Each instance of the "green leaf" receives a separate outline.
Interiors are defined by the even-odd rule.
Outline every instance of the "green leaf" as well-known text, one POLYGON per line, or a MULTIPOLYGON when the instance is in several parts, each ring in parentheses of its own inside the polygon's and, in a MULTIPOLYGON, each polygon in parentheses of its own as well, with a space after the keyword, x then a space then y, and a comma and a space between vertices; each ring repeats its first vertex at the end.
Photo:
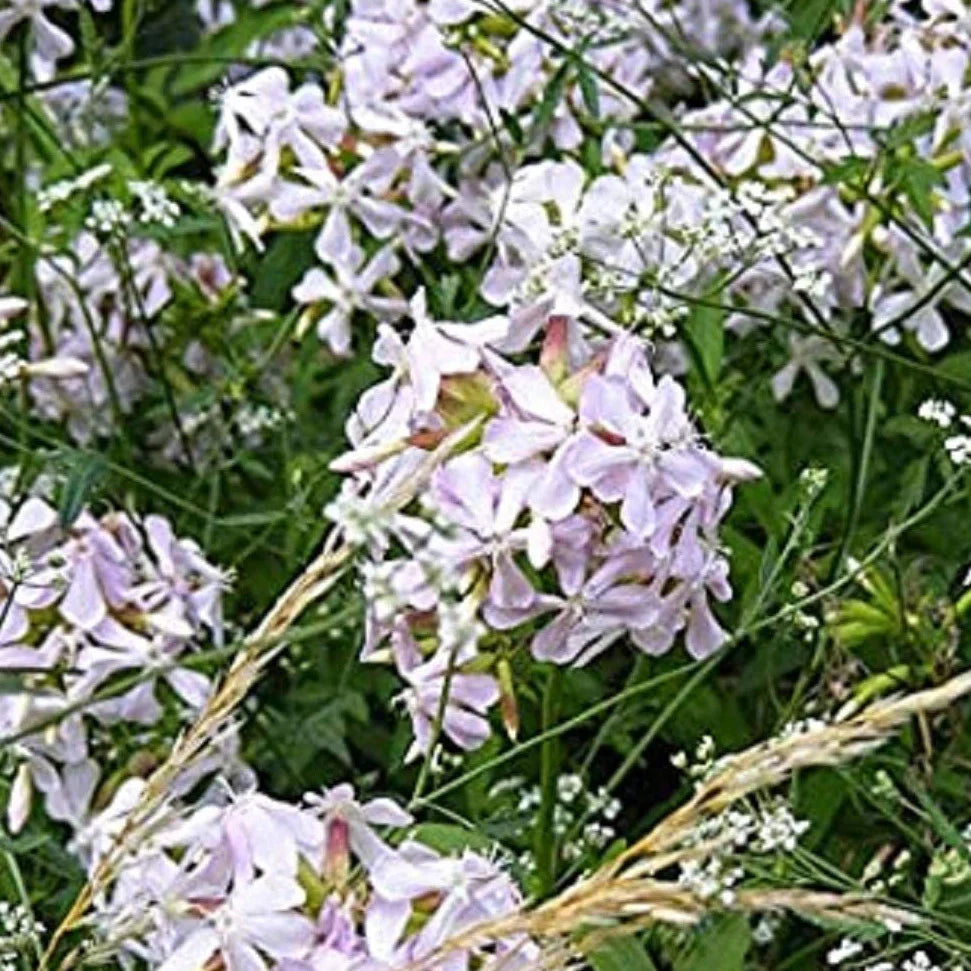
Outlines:
POLYGON ((635 937, 617 937, 600 944, 594 951, 587 954, 587 960, 594 971, 657 971, 657 967, 640 942, 635 937))
POLYGON ((935 370, 942 374, 971 383, 971 349, 953 354, 938 362, 935 370))
POLYGON ((724 355, 724 330, 725 310, 719 308, 703 307, 699 306, 694 308, 683 328, 692 355, 705 382, 710 387, 714 387, 720 374, 724 355))
POLYGON ((411 830, 418 841, 444 854, 458 853, 466 849, 488 852, 494 848, 495 841, 476 830, 470 829, 455 825, 439 823, 424 823, 411 830))
POLYGON ((864 177, 870 164, 869 160, 858 156, 852 155, 837 162, 824 167, 823 183, 830 185, 840 185, 846 183, 857 183, 864 177))
POLYGON ((742 915, 731 915, 719 919, 701 929, 693 942, 674 964, 674 971, 743 971, 745 957, 750 945, 750 931, 747 919, 742 915))
POLYGON ((499 112, 500 118, 504 126, 509 133, 516 145, 522 145, 526 139, 521 125, 516 117, 506 109, 501 108, 499 112))
POLYGON ((918 215, 929 226, 934 220, 934 209, 932 198, 934 188, 943 181, 942 173, 932 164, 920 159, 910 159, 901 168, 898 176, 900 187, 918 215))
POLYGON ((599 91, 596 79, 585 61, 577 60, 577 78, 581 94, 585 107, 593 118, 600 118, 600 110, 599 91))
POLYGON ((274 238, 254 275, 251 299, 253 306, 281 311, 287 302, 291 289, 315 261, 313 246, 316 231, 283 232, 274 238))
POLYGON ((69 528, 77 518, 105 474, 105 463, 102 457, 94 455, 83 455, 75 460, 68 474, 62 495, 59 512, 61 528, 69 528))
POLYGON ((545 89, 542 99, 533 114, 530 128, 529 139, 530 143, 540 137, 544 137, 565 90, 568 73, 572 62, 565 60, 554 73, 545 89))

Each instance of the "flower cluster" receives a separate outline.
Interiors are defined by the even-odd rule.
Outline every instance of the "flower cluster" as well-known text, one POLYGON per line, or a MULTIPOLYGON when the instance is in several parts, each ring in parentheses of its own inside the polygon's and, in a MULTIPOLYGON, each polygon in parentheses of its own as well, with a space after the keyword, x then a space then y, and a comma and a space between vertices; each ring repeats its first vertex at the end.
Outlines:
MULTIPOLYGON (((261 971, 322 971, 326 969, 403 969, 434 956, 442 943, 473 923, 514 913, 521 904, 521 895, 509 876, 493 861, 472 851, 446 856, 413 838, 405 838, 393 848, 374 827, 406 828, 413 819, 390 798, 357 801, 352 785, 343 784, 306 797, 300 806, 275 800, 256 790, 215 789, 208 802, 196 808, 168 807, 153 827, 152 835, 128 859, 110 898, 97 914, 98 931, 108 942, 121 940, 127 953, 166 971, 192 971, 210 964, 261 971)), ((489 943, 488 948, 449 952, 434 967, 527 968, 534 949, 528 940, 515 938, 489 943)), ((139 795, 139 781, 127 782, 89 828, 93 863, 139 795)))
MULTIPOLYGON (((214 146, 223 159, 214 196, 236 235, 260 245, 271 227, 323 224, 315 248, 319 263, 292 292, 296 302, 307 307, 305 319, 337 355, 351 351, 350 318, 356 310, 394 320, 405 308, 392 281, 402 266, 394 247, 417 261, 445 239, 450 259, 460 263, 487 241, 498 226, 521 242, 546 200, 536 194, 566 174, 566 191, 576 204, 584 174, 576 163, 563 163, 563 173, 542 164, 516 171, 513 182, 515 204, 506 211, 506 192, 493 157, 496 117, 519 117, 524 127, 551 84, 565 84, 564 96, 552 113, 549 135, 561 149, 577 149, 585 136, 577 117, 585 102, 595 101, 602 122, 632 118, 637 109, 614 90, 621 81, 641 91, 686 91, 676 49, 658 23, 708 50, 729 52, 764 35, 769 23, 753 24, 744 5, 728 0, 711 0, 683 5, 676 17, 662 4, 641 4, 642 20, 632 25, 623 5, 608 3, 593 11, 569 2, 515 5, 510 10, 471 0, 438 3, 359 3, 351 3, 339 56, 340 95, 312 78, 295 87, 286 71, 276 66, 259 71, 222 90, 214 146), (581 80, 574 76, 560 50, 582 33, 589 43, 592 63, 581 80), (377 241, 376 253, 365 259, 366 241, 377 241)), ((482 293, 504 304, 518 283, 534 298, 545 296, 543 280, 557 271, 550 263, 569 255, 572 226, 544 232, 527 253, 504 240, 501 256, 482 293), (506 271, 505 259, 514 258, 515 270, 506 271)), ((592 210, 623 194, 625 206, 617 218, 634 227, 636 240, 627 228, 624 249, 629 263, 638 239, 667 226, 651 191, 628 213, 627 206, 649 176, 634 163, 628 183, 614 176, 597 182, 588 206, 592 210)), ((691 226, 698 239, 727 239, 724 197, 708 205, 709 186, 695 186, 693 206, 705 210, 705 222, 691 226)), ((680 310, 656 295, 650 307, 627 308, 640 322, 651 319, 663 330, 680 310)), ((621 289, 634 291, 640 275, 621 265, 621 289)), ((684 255, 683 243, 674 242, 664 250, 664 261, 677 261, 684 255)), ((786 248, 773 224, 762 249, 786 248)), ((617 227, 592 226, 601 242, 617 227)), ((685 224, 684 216, 674 213, 671 224, 685 224)), ((750 201, 762 214, 766 201, 750 201)), ((545 131, 534 136, 539 149, 545 131)))
MULTIPOLYGON (((899 963, 894 960, 882 960, 858 965, 862 971, 944 971, 944 967, 929 956, 926 951, 918 949, 900 959, 899 963)), ((831 967, 838 967, 846 962, 860 957, 866 950, 865 944, 852 938, 843 938, 836 947, 832 948, 826 955, 827 965, 831 967)), ((963 968, 963 964, 952 965, 948 963, 947 968, 956 971, 963 968)))
POLYGON ((778 801, 751 811, 747 809, 729 809, 700 823, 686 845, 704 852, 681 862, 678 882, 705 900, 716 899, 722 906, 730 906, 735 900, 734 887, 746 877, 745 855, 762 856, 795 851, 800 838, 810 827, 809 821, 796 818, 785 802, 778 801))
POLYGON ((655 378, 644 342, 623 333, 597 344, 581 336, 567 317, 550 317, 539 358, 517 363, 493 350, 509 335, 509 320, 496 318, 469 326, 432 322, 419 295, 410 307, 414 328, 407 342, 386 327, 375 349, 376 361, 394 366, 393 375, 364 394, 347 428, 354 449, 334 464, 351 476, 328 514, 366 547, 365 588, 369 606, 364 659, 376 659, 387 642, 407 687, 404 697, 417 737, 411 755, 428 750, 444 692, 443 732, 461 748, 476 748, 489 734, 486 711, 501 698, 487 661, 525 638, 536 661, 583 665, 625 636, 648 655, 668 652, 680 631, 692 657, 708 657, 727 637, 712 613, 708 598, 729 599, 728 564, 718 544, 718 524, 729 508, 733 483, 759 475, 749 462, 721 457, 709 448, 689 417, 683 388, 670 376, 655 378), (401 485, 428 464, 436 461, 421 501, 400 508, 401 485))
POLYGON ((934 425, 948 433, 944 441, 944 448, 951 462, 958 467, 971 465, 971 414, 959 414, 955 404, 942 399, 929 399, 921 404, 917 414, 922 420, 934 425), (954 430, 955 425, 958 430, 954 430))
MULTIPOLYGON (((730 79, 705 65, 698 68, 723 95, 722 100, 685 114, 679 121, 690 130, 679 144, 667 143, 658 154, 662 161, 711 184, 712 174, 792 192, 778 216, 812 232, 786 262, 766 258, 739 269, 730 290, 745 320, 746 311, 800 313, 820 332, 811 351, 799 340, 793 364, 810 374, 821 405, 833 405, 835 390, 818 366, 838 357, 841 323, 832 316, 862 306, 869 308, 873 335, 897 345, 908 331, 925 351, 939 351, 949 342, 948 309, 971 310, 971 277, 960 268, 969 249, 961 230, 971 177, 971 161, 966 125, 971 28, 963 4, 927 1, 918 17, 894 4, 887 23, 872 28, 855 16, 833 42, 818 47, 803 65, 795 55, 774 60, 754 46, 730 79), (908 166, 925 174, 930 190, 927 204, 907 188, 908 166), (827 281, 819 290, 798 285, 805 273, 827 281), (835 171, 849 173, 842 185, 827 175, 835 171)), ((783 398, 792 384, 791 370, 775 391, 783 398)))
POLYGON ((123 722, 145 731, 165 714, 165 697, 177 700, 184 711, 197 712, 211 691, 208 677, 184 663, 188 652, 205 638, 220 644, 223 632, 221 600, 228 576, 206 560, 196 543, 176 536, 169 521, 159 516, 139 518, 116 512, 97 518, 86 510, 66 524, 46 500, 33 495, 16 504, 0 497, 0 667, 23 680, 23 693, 5 693, 0 702, 0 729, 15 775, 7 808, 9 829, 19 832, 28 817, 35 789, 43 794, 48 815, 80 830, 89 814, 102 769, 94 755, 104 755, 101 727, 123 722))
MULTIPOLYGON (((80 360, 86 367, 84 375, 69 380, 33 382, 31 391, 35 407, 41 418, 54 421, 65 420, 73 437, 84 443, 108 432, 144 393, 148 379, 144 359, 151 342, 146 327, 171 299, 174 265, 156 241, 138 238, 116 243, 122 249, 117 255, 92 232, 85 231, 75 239, 71 255, 46 256, 36 264, 37 285, 44 317, 33 322, 30 331, 32 358, 50 354, 80 360)), ((95 209, 91 213, 97 229, 111 235, 119 210, 95 209)))
POLYGON ((19 955, 23 954, 28 948, 36 946, 40 936, 44 931, 44 926, 34 918, 25 905, 13 905, 7 901, 0 901, 0 971, 17 971, 19 963, 19 955))
MULTIPOLYGON (((556 787, 556 800, 553 813, 553 834, 560 844, 563 859, 571 863, 596 859, 617 837, 617 822, 622 808, 620 800, 601 787, 595 791, 587 788, 581 775, 570 773, 559 776, 556 787)), ((512 804, 500 811, 506 819, 509 814, 523 821, 533 819, 542 802, 541 787, 528 785, 523 777, 510 777, 492 786, 489 793, 490 802, 501 802, 508 795, 514 796, 512 804)), ((517 861, 521 869, 528 873, 534 871, 536 866, 535 856, 529 849, 518 855, 517 861)))

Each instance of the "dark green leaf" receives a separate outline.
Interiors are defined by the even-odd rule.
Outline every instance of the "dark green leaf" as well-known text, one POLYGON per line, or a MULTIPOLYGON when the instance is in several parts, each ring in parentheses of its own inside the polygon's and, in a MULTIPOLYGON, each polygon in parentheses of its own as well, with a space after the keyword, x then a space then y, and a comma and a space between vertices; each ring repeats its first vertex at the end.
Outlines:
POLYGON ((657 967, 640 942, 635 937, 618 937, 604 942, 587 955, 587 959, 594 971, 657 971, 657 967))

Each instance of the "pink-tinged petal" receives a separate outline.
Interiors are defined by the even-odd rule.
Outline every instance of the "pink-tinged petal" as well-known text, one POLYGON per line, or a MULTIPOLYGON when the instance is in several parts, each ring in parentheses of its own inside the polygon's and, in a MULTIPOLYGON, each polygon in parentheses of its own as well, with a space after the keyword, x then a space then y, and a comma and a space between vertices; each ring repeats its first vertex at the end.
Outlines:
POLYGON ((658 623, 645 629, 633 631, 631 635, 635 644, 639 649, 652 656, 661 656, 671 649, 675 638, 676 630, 660 620, 658 623))
POLYGON ((109 614, 91 632, 92 636, 101 644, 121 649, 127 657, 131 664, 145 664, 151 649, 151 642, 122 624, 109 614))
POLYGON ((183 604, 176 600, 170 600, 160 609, 145 614, 145 620, 149 627, 178 640, 188 640, 192 638, 195 632, 193 627, 185 618, 183 604))
MULTIPOLYGON (((288 877, 296 875, 298 867, 298 850, 295 839, 289 829, 274 813, 257 810, 248 817, 246 829, 255 866, 266 874, 272 874, 286 880, 285 884, 262 890, 268 896, 271 891, 279 896, 280 906, 266 906, 261 909, 274 910, 297 905, 282 902, 287 899, 293 900, 297 892, 288 877)), ((246 908, 257 906, 247 899, 246 908)))
POLYGON ((17 587, 14 593, 14 598, 17 604, 28 609, 43 609, 54 603, 60 596, 62 592, 60 571, 52 569, 42 569, 32 574, 24 583, 17 587))
POLYGON ((654 622, 659 612, 658 606, 647 587, 634 584, 622 584, 611 587, 595 596, 591 609, 604 618, 607 623, 621 623, 630 628, 644 627, 654 622))
POLYGON ((659 468, 672 488, 685 498, 698 498, 711 478, 712 467, 710 462, 706 461, 703 455, 695 451, 667 452, 660 459, 659 468))
POLYGON ((219 950, 219 935, 212 926, 206 925, 193 931, 162 964, 157 971, 200 971, 219 950))
POLYGON ((572 440, 567 440, 560 445, 530 491, 528 502, 531 510, 537 515, 551 522, 557 522, 566 518, 574 511, 580 499, 580 489, 570 476, 570 458, 572 440))
POLYGON ((548 522, 541 518, 532 518, 532 520, 527 528, 527 554, 530 564, 536 569, 543 569, 551 559, 553 548, 553 534, 548 522))
POLYGON ((244 925, 245 934, 249 940, 263 951, 275 958, 304 956, 314 941, 314 927, 310 920, 303 916, 293 913, 260 913, 247 915, 244 925))
POLYGON ((370 872, 371 882, 377 895, 387 901, 409 901, 441 889, 443 882, 441 868, 433 865, 420 866, 410 862, 399 853, 392 853, 378 860, 370 872))
POLYGON ((210 681, 204 674, 184 668, 177 668, 167 673, 166 679, 178 696, 191 708, 195 710, 201 709, 210 696, 212 686, 210 681))
POLYGON ((229 813, 223 824, 223 832, 229 852, 229 861, 236 881, 251 881, 254 874, 254 862, 246 825, 239 813, 229 813))
POLYGON ((484 713, 499 700, 499 690, 497 682, 492 676, 483 674, 457 674, 453 678, 450 696, 450 701, 463 705, 476 711, 484 713))
POLYGON ((333 265, 357 265, 358 260, 356 255, 358 251, 353 241, 350 223, 345 210, 335 205, 329 212, 315 244, 315 252, 320 259, 333 265))
POLYGON ((700 660, 708 657, 716 652, 727 640, 727 635, 715 618, 703 593, 697 593, 692 597, 686 634, 686 647, 691 656, 700 660))
POLYGON ((503 307, 509 304, 517 289, 525 278, 526 274, 524 270, 513 267, 506 267, 496 263, 486 274, 480 289, 481 296, 489 303, 496 307, 503 307))
POLYGON ((473 530, 481 536, 491 536, 493 528, 493 506, 495 495, 495 479, 490 462, 479 454, 467 453, 449 461, 435 473, 432 483, 435 497, 445 514, 459 525, 473 530))
POLYGON ((572 651, 568 643, 569 636, 576 623, 575 617, 568 609, 558 615, 554 620, 535 635, 531 644, 531 652, 536 660, 564 664, 573 661, 579 648, 572 651))
POLYGON ((107 607, 99 585, 92 560, 89 556, 82 556, 74 565, 73 575, 65 597, 60 604, 59 609, 63 617, 83 630, 92 630, 106 617, 107 607))
MULTIPOLYGON (((53 667, 52 663, 46 658, 42 652, 30 647, 9 646, 0 646, 0 670, 8 670, 45 668, 49 669, 53 667)), ((0 610, 4 609, 0 604, 0 610)))
POLYGON ((442 334, 452 340, 478 348, 484 348, 496 344, 505 338, 508 333, 510 325, 508 318, 502 315, 495 315, 473 323, 440 323, 438 327, 442 334))
POLYGON ((305 902, 306 893, 296 880, 290 877, 268 873, 234 890, 233 895, 233 908, 242 914, 258 914, 278 912, 301 906, 305 902))
POLYGON ((330 198, 329 193, 318 188, 302 185, 288 181, 281 183, 276 187, 270 202, 270 212, 273 218, 283 223, 294 222, 310 210, 327 203, 330 198))
POLYGON ((538 595, 530 606, 526 608, 503 609, 487 601, 483 607, 483 616, 489 626, 499 630, 509 630, 551 611, 560 608, 563 602, 559 598, 546 595, 538 595))
POLYGON ((373 825, 380 825, 400 828, 410 825, 414 820, 412 816, 397 804, 392 798, 375 798, 363 806, 362 815, 367 822, 373 825))
POLYGON ((399 227, 406 213, 403 209, 385 201, 368 197, 359 197, 354 204, 354 212, 371 234, 381 240, 387 239, 393 235, 399 227))
POLYGON ((0 645, 8 645, 23 638, 29 632, 30 624, 27 612, 15 603, 8 599, 0 600, 0 645))
POLYGON ((564 426, 571 424, 574 418, 574 412, 562 399, 541 369, 534 365, 524 365, 510 371, 502 377, 501 384, 512 400, 515 406, 528 416, 554 424, 564 426))
POLYGON ((575 483, 581 486, 591 486, 617 466, 629 464, 630 458, 626 450, 609 445, 598 437, 588 433, 582 433, 571 441, 569 452, 565 460, 568 473, 575 483))
POLYGON ((537 592, 507 551, 496 556, 494 560, 494 570, 489 589, 489 595, 492 602, 501 609, 525 609, 531 605, 537 592))
POLYGON ((57 522, 57 513, 49 504, 36 497, 29 497, 20 507, 7 527, 6 536, 10 543, 54 527, 57 522))
POLYGON ((176 548, 177 542, 170 522, 162 516, 150 515, 145 518, 144 525, 151 549, 159 569, 163 576, 170 577, 175 575, 175 565, 173 559, 173 552, 176 548))
POLYGON ((478 748, 487 741, 491 734, 491 730, 488 721, 483 717, 475 713, 449 706, 446 711, 443 726, 444 732, 457 746, 466 751, 472 751, 478 748))
POLYGON ((705 583, 708 590, 719 602, 728 602, 732 596, 732 588, 729 581, 729 566, 726 560, 719 558, 709 568, 705 578, 705 583))
POLYGON ((517 463, 554 450, 564 439, 564 430, 555 425, 537 421, 526 421, 510 417, 499 417, 492 420, 486 427, 483 437, 483 450, 491 461, 503 464, 517 463))
POLYGON ((236 938, 230 938, 223 946, 222 955, 224 960, 226 971, 267 971, 267 964, 254 946, 236 938))
POLYGON ((377 284, 386 279, 393 276, 399 271, 401 265, 391 245, 384 247, 374 255, 360 275, 359 284, 361 290, 368 293, 372 291, 377 284))
POLYGON ((368 948, 371 954, 380 961, 390 961, 411 914, 411 906, 408 899, 387 900, 379 896, 373 898, 367 909, 365 916, 365 932, 368 948))
POLYGON ((581 420, 585 425, 610 431, 616 434, 623 434, 624 427, 633 415, 628 388, 625 382, 618 378, 607 378, 595 374, 587 378, 581 398, 579 412, 581 420))
POLYGON ((18 768, 9 795, 7 807, 7 816, 8 828, 13 835, 17 835, 23 828, 31 811, 33 790, 31 769, 29 763, 23 763, 18 768))
POLYGON ((501 478, 498 499, 496 505, 493 529, 496 536, 506 535, 513 529, 518 518, 525 508, 528 496, 536 479, 543 467, 540 462, 524 462, 509 467, 501 478))
POLYGON ((635 537, 642 540, 648 538, 656 527, 655 504, 650 493, 650 488, 647 475, 643 473, 631 477, 628 490, 623 500, 620 515, 624 527, 635 537))
POLYGON ((82 820, 87 814, 100 774, 100 770, 96 762, 90 759, 65 766, 62 775, 65 797, 73 820, 82 820))

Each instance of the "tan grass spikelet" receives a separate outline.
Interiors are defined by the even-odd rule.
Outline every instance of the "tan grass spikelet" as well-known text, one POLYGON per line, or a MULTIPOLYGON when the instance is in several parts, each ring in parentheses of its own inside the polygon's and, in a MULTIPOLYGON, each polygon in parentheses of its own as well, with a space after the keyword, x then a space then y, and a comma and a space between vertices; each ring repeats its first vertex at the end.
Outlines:
MULTIPOLYGON (((466 928, 413 967, 415 971, 430 971, 443 956, 457 949, 488 947, 491 942, 523 936, 534 941, 540 950, 532 966, 538 971, 562 971, 583 962, 583 954, 610 937, 632 933, 657 924, 692 927, 717 909, 751 914, 787 911, 822 921, 911 925, 921 922, 918 914, 860 893, 839 894, 802 887, 738 890, 727 905, 717 905, 676 882, 655 877, 681 861, 705 855, 722 846, 716 841, 692 846, 686 841, 700 824, 753 793, 778 786, 801 768, 842 765, 873 751, 912 716, 939 711, 971 692, 971 674, 969 670, 934 688, 880 700, 857 712, 845 711, 834 721, 758 744, 721 760, 709 777, 700 783, 694 795, 620 856, 551 899, 505 918, 466 928)), ((501 957, 486 965, 490 971, 501 971, 503 962, 501 957)))
MULTIPOLYGON (((47 971, 64 936, 79 926, 94 902, 107 890, 118 875, 130 850, 136 848, 149 831, 158 811, 165 803, 176 778, 206 753, 229 724, 233 714, 260 676, 265 667, 286 645, 285 634, 306 608, 325 595, 341 577, 353 554, 353 548, 342 541, 342 532, 339 526, 328 533, 320 552, 305 570, 291 583, 245 640, 240 652, 194 723, 176 739, 168 756, 147 780, 141 796, 109 850, 101 859, 49 941, 37 971, 47 971)), ((391 510, 403 509, 416 497, 439 465, 471 435, 477 431, 482 422, 479 418, 456 429, 425 457, 414 474, 399 486, 384 504, 391 510)), ((73 958, 69 955, 60 966, 65 967, 73 958)))

